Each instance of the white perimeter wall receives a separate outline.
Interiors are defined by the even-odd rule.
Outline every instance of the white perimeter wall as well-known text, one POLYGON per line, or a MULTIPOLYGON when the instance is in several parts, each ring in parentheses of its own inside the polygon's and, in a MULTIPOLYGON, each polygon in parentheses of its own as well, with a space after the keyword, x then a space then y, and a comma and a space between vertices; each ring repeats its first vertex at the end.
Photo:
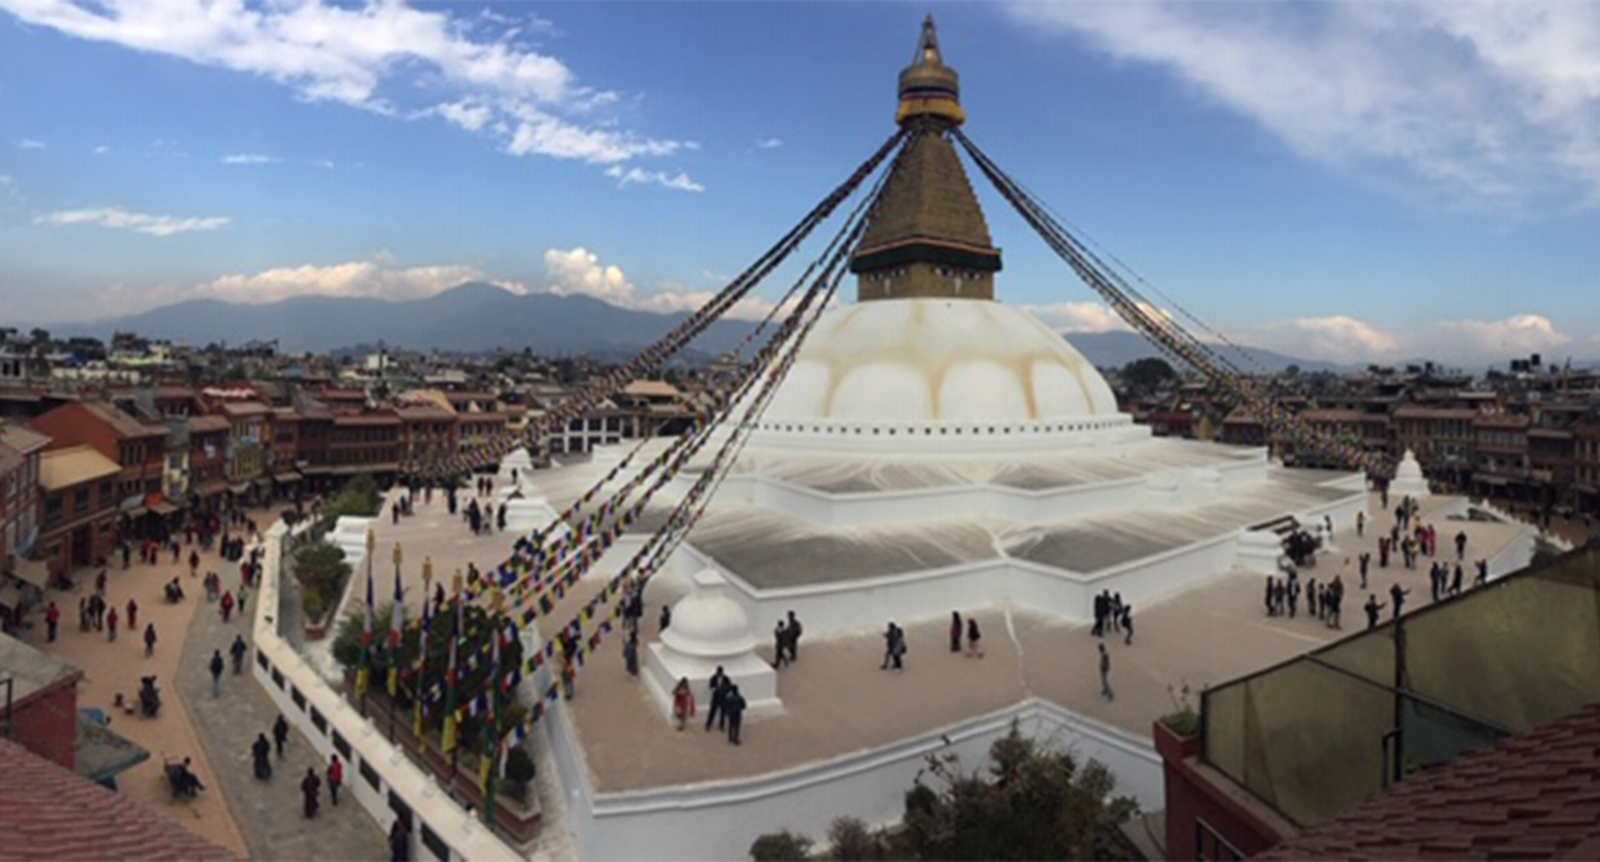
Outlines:
MULTIPOLYGON (((1013 717, 1019 720, 1023 734, 1045 739, 1075 752, 1079 758, 1099 760, 1117 777, 1117 794, 1134 796, 1145 810, 1157 810, 1163 806, 1162 764, 1151 744, 1121 731, 1077 716, 1050 702, 1033 699, 1003 711, 933 731, 892 745, 757 778, 632 793, 594 794, 563 703, 539 725, 551 743, 562 780, 569 793, 569 822, 585 860, 687 860, 747 858, 750 845, 759 835, 788 828, 820 840, 835 817, 850 815, 878 826, 900 820, 903 798, 930 753, 955 752, 967 771, 985 766, 989 746, 1008 731, 1013 717)), ((746 732, 746 744, 760 746, 759 723, 746 732)))
MULTIPOLYGON (((397 816, 388 799, 391 792, 412 811, 412 858, 423 860, 513 860, 521 857, 445 794, 430 775, 422 771, 397 747, 388 742, 381 729, 362 716, 334 691, 291 645, 277 633, 276 618, 279 605, 279 566, 282 543, 288 529, 280 520, 266 533, 262 580, 255 605, 254 634, 256 654, 251 664, 253 675, 283 714, 308 740, 325 763, 336 750, 333 738, 336 732, 352 750, 338 753, 347 761, 345 791, 358 801, 386 833, 397 816), (423 841, 424 824, 447 849, 443 854, 434 853, 423 841), (375 789, 363 775, 363 764, 380 776, 375 789), (313 720, 313 712, 324 720, 322 728, 313 720)), ((352 559, 352 569, 359 570, 361 558, 352 559)))

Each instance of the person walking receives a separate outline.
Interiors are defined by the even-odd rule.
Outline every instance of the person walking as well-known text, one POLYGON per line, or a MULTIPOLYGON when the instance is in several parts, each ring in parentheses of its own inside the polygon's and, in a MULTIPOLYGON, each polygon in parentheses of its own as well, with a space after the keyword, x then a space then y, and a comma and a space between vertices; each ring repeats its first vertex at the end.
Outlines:
POLYGON ((275 743, 277 755, 279 759, 283 759, 285 755, 285 750, 286 744, 289 738, 289 727, 284 716, 280 713, 273 725, 273 736, 275 743))
POLYGON ((300 785, 303 796, 303 808, 305 819, 315 819, 319 809, 319 793, 321 782, 317 775, 314 767, 308 767, 305 776, 300 785))
POLYGON ((1364 551, 1358 556, 1360 580, 1360 585, 1363 590, 1368 589, 1368 577, 1371 560, 1371 553, 1364 551))
POLYGON ((115 607, 111 607, 107 615, 107 621, 108 641, 112 642, 116 641, 117 631, 118 615, 115 607))
POLYGON ((198 571, 200 559, 197 551, 192 550, 189 559, 190 573, 192 578, 198 576, 198 571))
POLYGON ((235 605, 235 601, 231 592, 225 592, 222 596, 220 607, 223 621, 226 623, 230 621, 232 611, 235 605))
POLYGON ((237 675, 241 674, 245 659, 248 653, 248 647, 241 635, 237 635, 230 648, 230 653, 232 660, 233 675, 237 675))
POLYGON ((903 670, 903 656, 905 652, 903 633, 894 622, 890 622, 885 633, 885 640, 886 650, 883 664, 879 669, 888 669, 892 663, 895 670, 903 670))
POLYGON ((54 643, 57 638, 57 633, 60 616, 60 612, 55 602, 51 601, 48 606, 45 615, 45 619, 47 626, 47 632, 48 642, 54 643))
POLYGON ((726 696, 724 707, 727 716, 728 738, 732 744, 741 745, 742 716, 747 704, 736 684, 730 684, 726 696))
POLYGON ((126 618, 127 628, 132 631, 137 629, 137 621, 138 603, 131 597, 126 604, 126 618))
POLYGON ((214 698, 220 698, 220 680, 224 670, 225 664, 220 649, 214 651, 213 657, 210 659, 209 668, 213 684, 213 688, 214 698))
POLYGON ((145 647, 145 655, 148 659, 152 655, 157 641, 157 634, 153 622, 148 622, 143 635, 145 647))
POLYGON ((967 640, 967 657, 982 658, 984 654, 981 648, 981 634, 978 623, 975 617, 968 617, 966 634, 967 640))
POLYGON ((1356 518, 1356 526, 1358 538, 1363 537, 1366 520, 1365 513, 1358 511, 1356 518))
POLYGON ((774 633, 775 655, 773 663, 774 669, 781 669, 785 661, 787 652, 787 634, 784 621, 780 620, 775 627, 774 633))
POLYGON ((687 677, 681 677, 679 682, 673 690, 673 714, 679 731, 683 731, 688 721, 695 715, 696 706, 693 692, 687 677))
POLYGON ((953 653, 960 653, 962 647, 963 625, 961 616, 958 611, 952 611, 952 617, 950 629, 950 651, 953 653))
POLYGON ((1099 672, 1102 686, 1101 695, 1109 701, 1115 698, 1110 683, 1111 661, 1110 656, 1103 642, 1097 644, 1099 651, 1099 672))
POLYGON ((627 673, 633 677, 638 677, 639 673, 638 654, 638 642, 637 629, 631 631, 622 651, 627 673))
POLYGON ((785 629, 785 635, 789 664, 797 663, 798 653, 798 643, 803 631, 803 628, 794 611, 790 609, 787 613, 787 623, 785 629))
POLYGON ((271 746, 264 733, 258 733, 258 737, 251 747, 251 752, 253 760, 255 777, 262 782, 270 779, 272 771, 270 758, 271 746))
POLYGON ((1126 604, 1122 607, 1121 620, 1121 625, 1125 634, 1125 645, 1130 645, 1133 637, 1133 624, 1131 612, 1131 604, 1126 604))
POLYGON ((708 733, 715 721, 719 730, 725 729, 726 715, 723 709, 727 688, 730 682, 724 672, 723 667, 719 665, 709 680, 709 706, 705 729, 708 733))
POLYGON ((388 835, 388 842, 391 862, 410 862, 410 829, 405 818, 396 817, 388 835))
POLYGON ((338 805, 338 793, 343 781, 343 766, 338 754, 334 753, 327 768, 327 781, 331 803, 334 807, 338 805))

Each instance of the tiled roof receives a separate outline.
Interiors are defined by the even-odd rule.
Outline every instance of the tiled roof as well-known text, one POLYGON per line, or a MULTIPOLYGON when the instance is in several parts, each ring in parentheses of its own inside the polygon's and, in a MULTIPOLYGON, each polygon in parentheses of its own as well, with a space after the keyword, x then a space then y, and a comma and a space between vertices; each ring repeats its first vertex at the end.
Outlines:
POLYGON ((1596 858, 1600 840, 1600 707, 1599 703, 1569 716, 1417 774, 1254 858, 1285 860, 1316 858, 1363 859, 1509 859, 1596 858))
POLYGON ((0 835, 5 836, 0 853, 4 858, 66 860, 233 860, 229 851, 192 833, 167 818, 44 759, 11 742, 0 739, 0 835))
POLYGON ((117 475, 121 470, 120 466, 86 444, 47 452, 41 456, 39 484, 47 491, 56 491, 86 482, 117 475))

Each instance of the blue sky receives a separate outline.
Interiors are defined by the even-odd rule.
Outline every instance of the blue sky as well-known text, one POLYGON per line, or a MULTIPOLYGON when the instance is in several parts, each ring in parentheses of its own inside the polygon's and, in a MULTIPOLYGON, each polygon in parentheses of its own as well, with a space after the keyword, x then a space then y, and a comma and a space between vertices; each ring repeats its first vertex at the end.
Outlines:
MULTIPOLYGON (((768 246, 892 131, 895 74, 909 60, 926 3, 347 3, 222 0, 0 0, 0 323, 92 319, 203 295, 256 303, 304 293, 412 298, 480 278, 520 291, 585 292, 630 307, 669 310, 695 306, 768 246)), ((1019 1, 933 4, 947 60, 961 71, 969 134, 1035 193, 1177 303, 1234 338, 1321 359, 1397 359, 1421 354, 1464 361, 1524 354, 1600 357, 1600 209, 1600 5, 1585 3, 1119 3, 1019 1)), ((999 294, 1070 332, 1120 326, 993 194, 979 188, 996 240, 1007 256, 999 294)), ((739 311, 759 314, 777 289, 739 311)))

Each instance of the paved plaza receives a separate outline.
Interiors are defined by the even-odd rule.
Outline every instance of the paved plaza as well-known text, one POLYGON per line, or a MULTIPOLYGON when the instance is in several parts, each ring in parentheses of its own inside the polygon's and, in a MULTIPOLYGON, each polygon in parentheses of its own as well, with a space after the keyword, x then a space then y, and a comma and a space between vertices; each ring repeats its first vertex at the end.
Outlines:
MULTIPOLYGON (((1177 708, 1174 693, 1187 685, 1197 706, 1199 690, 1286 660, 1365 627, 1358 572, 1343 570, 1344 557, 1373 552, 1370 588, 1386 604, 1391 583, 1409 588, 1408 609, 1428 605, 1427 558, 1414 570, 1376 567, 1376 541, 1393 521, 1374 494, 1365 537, 1357 538, 1353 523, 1338 524, 1333 547, 1301 576, 1322 581, 1342 573, 1346 588, 1343 629, 1334 630, 1302 611, 1296 619, 1265 616, 1262 575, 1227 572, 1133 611, 1136 635, 1132 646, 1108 636, 1115 701, 1106 701, 1099 693, 1096 642, 1085 623, 1070 623, 1043 610, 1011 607, 952 608, 979 619, 987 654, 982 660, 949 653, 947 619, 896 620, 908 633, 905 672, 880 671, 884 640, 878 632, 804 640, 799 663, 780 672, 781 715, 746 719, 745 744, 736 748, 715 732, 675 732, 638 681, 627 677, 616 635, 585 662, 570 707, 596 792, 616 792, 758 775, 859 752, 1005 708, 1029 697, 1039 697, 1139 738, 1148 739, 1152 720, 1177 708)), ((507 532, 474 538, 438 495, 396 526, 386 517, 378 525, 380 562, 397 538, 406 547, 407 578, 415 577, 411 561, 430 554, 440 577, 471 560, 485 570, 504 558, 515 536, 507 532)), ((1422 521, 1439 527, 1441 554, 1453 560, 1453 535, 1463 529, 1470 535, 1466 562, 1470 582, 1472 559, 1494 556, 1523 533, 1523 525, 1431 518, 1446 500, 1424 502, 1422 521)), ((660 581, 648 590, 640 657, 657 638, 659 608, 682 597, 682 586, 660 581)), ((593 578, 571 588, 550 619, 565 620, 600 589, 604 579, 593 578)), ((377 593, 388 596, 391 572, 381 565, 377 593)), ((752 620, 759 637, 775 620, 752 620)), ((583 485, 564 480, 563 493, 583 485)))
MULTIPOLYGON (((181 564, 172 564, 169 553, 158 566, 135 565, 124 571, 115 563, 108 574, 108 599, 125 615, 128 597, 138 600, 138 632, 120 631, 116 643, 108 643, 104 632, 81 633, 77 626, 77 600, 92 593, 94 570, 79 574, 76 591, 48 593, 63 611, 58 643, 46 644, 42 623, 26 635, 29 643, 84 668, 86 678, 79 692, 80 707, 98 707, 113 715, 113 728, 151 751, 151 759, 118 777, 121 792, 220 844, 242 858, 286 860, 386 860, 387 842, 370 816, 353 799, 331 808, 324 787, 322 811, 313 823, 303 819, 298 781, 308 766, 322 766, 298 732, 292 732, 286 760, 276 761, 273 779, 265 784, 254 780, 248 747, 259 731, 269 733, 277 711, 251 675, 224 674, 221 699, 213 698, 207 665, 214 648, 227 652, 236 634, 250 641, 255 592, 251 590, 244 618, 236 610, 230 622, 224 624, 217 604, 206 600, 200 578, 189 579, 186 547, 181 564), (180 804, 172 803, 159 767, 163 756, 188 756, 206 789, 196 801, 180 804), (115 693, 135 700, 139 675, 156 674, 163 693, 162 713, 153 721, 113 709, 115 693), (160 588, 174 576, 179 576, 187 595, 180 605, 166 604, 160 588), (143 657, 142 629, 147 620, 155 622, 159 640, 154 656, 143 657)), ((202 551, 201 572, 217 571, 228 590, 239 587, 239 566, 202 551)), ((273 515, 264 511, 252 513, 260 525, 273 515)))

